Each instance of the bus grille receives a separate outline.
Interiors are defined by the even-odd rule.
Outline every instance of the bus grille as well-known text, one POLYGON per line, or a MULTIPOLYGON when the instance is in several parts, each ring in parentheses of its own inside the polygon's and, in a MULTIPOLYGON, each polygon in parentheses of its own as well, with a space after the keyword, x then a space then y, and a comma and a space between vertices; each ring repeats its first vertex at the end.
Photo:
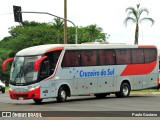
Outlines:
POLYGON ((14 94, 14 97, 19 98, 20 97, 27 98, 28 96, 28 94, 14 94))

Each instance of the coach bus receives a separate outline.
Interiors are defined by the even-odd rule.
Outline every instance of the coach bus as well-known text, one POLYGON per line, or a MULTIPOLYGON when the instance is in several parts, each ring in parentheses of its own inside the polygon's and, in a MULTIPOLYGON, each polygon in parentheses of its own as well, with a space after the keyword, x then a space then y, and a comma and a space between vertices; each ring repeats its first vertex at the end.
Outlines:
POLYGON ((139 90, 158 87, 159 65, 158 60, 157 47, 149 45, 151 46, 125 45, 120 45, 98 44, 69 44, 65 45, 55 44, 51 44, 47 45, 41 45, 27 48, 20 51, 16 54, 14 58, 10 58, 4 61, 2 66, 4 71, 6 68, 6 63, 13 61, 10 74, 9 89, 10 98, 19 100, 32 99, 37 103, 41 103, 42 99, 52 98, 56 98, 58 102, 62 102, 66 101, 67 97, 75 95, 94 94, 98 98, 103 98, 111 94, 115 94, 116 97, 128 97, 131 90, 139 90))

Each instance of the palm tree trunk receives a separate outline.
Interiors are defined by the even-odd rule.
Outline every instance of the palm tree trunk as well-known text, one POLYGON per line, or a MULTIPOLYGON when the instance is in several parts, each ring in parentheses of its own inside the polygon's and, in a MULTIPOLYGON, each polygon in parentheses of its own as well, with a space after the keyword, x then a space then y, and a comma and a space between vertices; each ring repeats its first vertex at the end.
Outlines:
POLYGON ((134 44, 137 45, 138 45, 138 41, 139 33, 139 27, 137 23, 136 25, 135 36, 135 40, 134 44))

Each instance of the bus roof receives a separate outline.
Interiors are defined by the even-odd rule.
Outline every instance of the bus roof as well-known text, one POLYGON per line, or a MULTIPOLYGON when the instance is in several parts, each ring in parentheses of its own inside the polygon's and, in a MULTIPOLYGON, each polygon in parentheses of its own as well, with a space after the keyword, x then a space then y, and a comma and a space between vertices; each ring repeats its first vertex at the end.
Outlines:
POLYGON ((110 49, 114 48, 112 49, 117 48, 139 48, 137 47, 144 48, 156 48, 156 46, 150 45, 145 45, 141 46, 135 45, 124 45, 120 44, 122 45, 108 44, 48 44, 44 45, 35 46, 27 48, 26 48, 20 51, 15 55, 18 56, 24 56, 39 55, 49 52, 54 51, 66 49, 67 50, 72 50, 77 49, 75 50, 82 49, 110 49))

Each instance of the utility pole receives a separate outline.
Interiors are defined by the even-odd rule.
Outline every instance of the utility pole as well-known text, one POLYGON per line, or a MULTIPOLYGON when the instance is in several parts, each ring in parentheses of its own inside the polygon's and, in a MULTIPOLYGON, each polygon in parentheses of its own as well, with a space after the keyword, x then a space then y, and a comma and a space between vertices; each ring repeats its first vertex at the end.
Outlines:
POLYGON ((67 44, 67 0, 64 0, 64 44, 67 44))

